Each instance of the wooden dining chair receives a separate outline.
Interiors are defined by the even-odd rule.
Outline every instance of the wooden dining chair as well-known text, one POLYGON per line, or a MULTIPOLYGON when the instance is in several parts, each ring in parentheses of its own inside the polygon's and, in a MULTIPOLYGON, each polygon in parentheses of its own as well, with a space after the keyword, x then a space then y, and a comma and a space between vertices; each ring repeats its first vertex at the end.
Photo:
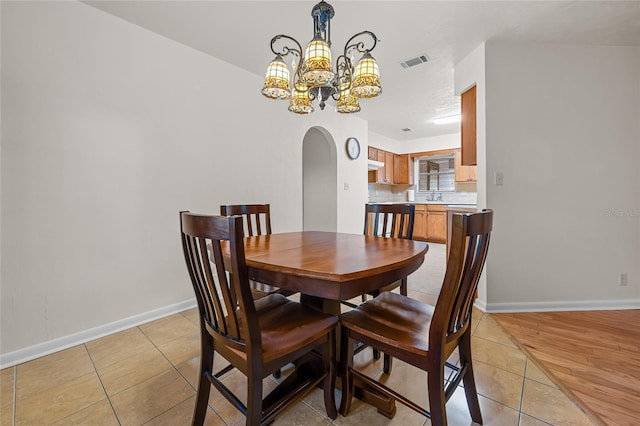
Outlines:
POLYGON ((238 216, 227 217, 194 215, 188 212, 180 212, 182 246, 186 263, 198 304, 201 336, 201 360, 196 404, 193 417, 193 425, 202 425, 205 418, 211 385, 215 387, 227 400, 245 415, 247 425, 268 424, 283 411, 301 399, 322 382, 324 389, 324 399, 327 415, 333 419, 337 416, 334 393, 336 374, 336 346, 335 337, 338 319, 334 316, 318 312, 286 298, 280 294, 271 294, 254 302, 250 289, 243 242, 243 218, 238 216), (234 368, 240 370, 247 378, 246 405, 220 380, 221 376, 234 368), (293 361, 295 369, 281 384, 263 399, 263 378, 293 361), (218 372, 213 371, 214 352, 220 355, 231 364, 218 372), (209 250, 214 261, 209 260, 209 250))
MULTIPOLYGON (((364 235, 388 238, 393 238, 412 239, 413 233, 415 210, 415 205, 411 204, 386 204, 366 203, 365 208, 364 235)), ((400 294, 407 296, 408 284, 408 280, 405 276, 403 279, 386 285, 379 289, 362 295, 362 302, 366 301, 368 296, 375 297, 385 291, 391 291, 399 287, 400 294)), ((387 374, 391 374, 392 362, 391 357, 387 354, 384 355, 384 370, 387 374)), ((356 346, 355 352, 358 353, 368 346, 362 343, 356 346)), ((373 348, 373 359, 380 359, 380 352, 375 348, 373 348)), ((343 301, 342 303, 353 308, 358 306, 348 301, 343 301)))
POLYGON ((474 422, 481 424, 482 420, 474 377, 471 350, 471 319, 474 296, 487 254, 492 226, 493 211, 485 209, 482 213, 453 214, 451 249, 441 290, 435 306, 430 305, 392 292, 385 292, 351 311, 341 315, 341 350, 342 398, 340 413, 346 416, 350 409, 355 380, 373 388, 431 419, 431 425, 447 426, 445 404, 462 380, 471 417, 474 422), (353 364, 353 354, 354 342, 362 342, 426 372, 430 412, 392 389, 354 369, 353 364), (447 361, 457 347, 459 355, 459 365, 453 365, 447 361), (445 366, 453 371, 451 376, 445 378, 445 366))
MULTIPOLYGON (((243 216, 244 220, 245 235, 250 236, 271 234, 270 204, 241 204, 237 205, 220 205, 220 215, 227 216, 239 215, 243 216)), ((278 293, 282 294, 286 297, 293 295, 296 292, 283 289, 264 283, 262 283, 251 280, 250 283, 254 300, 271 294, 278 293)))
MULTIPOLYGON (((414 226, 415 208, 415 204, 372 204, 370 203, 365 205, 365 217, 364 234, 381 237, 393 238, 412 239, 414 226)), ((407 279, 406 277, 401 280, 390 284, 369 294, 376 297, 381 291, 390 291, 396 288, 400 287, 400 294, 407 296, 407 279)), ((363 295, 363 302, 367 297, 363 295)))

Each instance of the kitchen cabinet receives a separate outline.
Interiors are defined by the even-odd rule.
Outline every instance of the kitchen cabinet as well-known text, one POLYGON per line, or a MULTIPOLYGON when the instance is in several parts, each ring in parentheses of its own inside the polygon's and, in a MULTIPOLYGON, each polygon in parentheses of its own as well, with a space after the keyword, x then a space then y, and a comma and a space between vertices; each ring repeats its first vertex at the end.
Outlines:
POLYGON ((413 239, 420 240, 426 240, 427 235, 426 232, 426 217, 427 213, 426 208, 427 206, 423 204, 416 204, 415 209, 414 220, 413 239))
POLYGON ((377 149, 373 147, 369 146, 368 149, 368 159, 371 160, 376 160, 377 162, 377 149))
POLYGON ((461 149, 456 149, 455 152, 454 162, 455 174, 455 181, 460 183, 465 182, 477 182, 477 166, 466 166, 462 164, 462 156, 461 149))
POLYGON ((426 227, 427 229, 427 241, 439 243, 445 243, 447 235, 446 230, 446 205, 427 205, 426 227))
POLYGON ((414 224, 413 239, 445 244, 447 235, 446 230, 446 205, 442 204, 416 204, 414 220, 414 224))
POLYGON ((384 183, 391 184, 395 182, 393 180, 394 176, 394 153, 384 151, 384 161, 385 165, 384 168, 385 170, 384 183))
POLYGON ((473 166, 477 165, 477 148, 476 101, 476 86, 474 85, 466 91, 461 94, 461 149, 462 153, 461 160, 461 164, 465 166, 473 166))
POLYGON ((370 159, 385 163, 384 166, 374 171, 368 171, 368 183, 391 184, 393 183, 394 175, 394 154, 380 149, 369 147, 368 155, 370 159), (372 157, 375 151, 375 158, 372 157))
POLYGON ((393 184, 413 184, 413 163, 411 158, 409 154, 394 154, 394 173, 393 184))

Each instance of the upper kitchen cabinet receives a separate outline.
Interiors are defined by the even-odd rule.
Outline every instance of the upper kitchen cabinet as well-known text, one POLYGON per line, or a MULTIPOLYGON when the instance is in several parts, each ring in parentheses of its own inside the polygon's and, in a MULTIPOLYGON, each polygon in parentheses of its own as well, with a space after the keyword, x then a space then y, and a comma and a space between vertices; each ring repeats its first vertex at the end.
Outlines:
POLYGON ((370 170, 368 174, 368 183, 389 184, 409 183, 411 180, 411 174, 410 159, 409 155, 399 156, 393 153, 372 147, 369 147, 368 154, 369 159, 385 164, 376 170, 370 170), (406 157, 402 162, 395 157, 406 157), (396 172, 396 167, 398 168, 399 172, 396 172))
POLYGON ((394 173, 393 184, 406 184, 410 185, 413 184, 413 162, 409 154, 394 154, 394 173))
POLYGON ((377 149, 373 147, 369 146, 368 149, 368 159, 371 160, 376 160, 377 162, 377 149))
POLYGON ((368 152, 368 156, 370 160, 374 160, 380 163, 384 163, 384 165, 376 170, 370 170, 368 173, 368 183, 390 184, 393 183, 393 154, 373 147, 369 147, 368 152))
POLYGON ((385 167, 384 165, 385 172, 384 183, 390 184, 394 183, 393 178, 394 180, 394 153, 384 151, 384 159, 385 167))
POLYGON ((459 183, 464 182, 477 182, 477 166, 465 166, 462 161, 463 155, 460 149, 456 149, 454 158, 455 176, 455 181, 459 183))
POLYGON ((461 165, 468 166, 473 166, 477 165, 476 120, 476 86, 474 85, 466 91, 461 94, 461 149, 462 153, 461 160, 461 165))

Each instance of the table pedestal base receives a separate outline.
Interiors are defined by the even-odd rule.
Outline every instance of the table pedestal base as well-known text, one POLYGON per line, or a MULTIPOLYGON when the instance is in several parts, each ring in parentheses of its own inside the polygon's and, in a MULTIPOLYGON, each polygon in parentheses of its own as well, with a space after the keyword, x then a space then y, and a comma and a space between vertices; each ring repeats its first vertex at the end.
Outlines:
POLYGON ((354 376, 354 396, 362 401, 375 407, 379 413, 390 419, 394 417, 396 410, 395 399, 387 395, 381 394, 358 378, 354 376))

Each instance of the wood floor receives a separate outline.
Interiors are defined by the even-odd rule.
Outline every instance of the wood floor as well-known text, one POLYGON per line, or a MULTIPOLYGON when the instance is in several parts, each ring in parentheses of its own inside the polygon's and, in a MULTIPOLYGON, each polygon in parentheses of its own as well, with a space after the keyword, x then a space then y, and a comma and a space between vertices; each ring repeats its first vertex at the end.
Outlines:
POLYGON ((524 352, 562 389, 571 396, 582 408, 603 425, 640 425, 640 310, 622 310, 617 311, 559 312, 535 313, 495 314, 490 315, 510 333, 524 352))

